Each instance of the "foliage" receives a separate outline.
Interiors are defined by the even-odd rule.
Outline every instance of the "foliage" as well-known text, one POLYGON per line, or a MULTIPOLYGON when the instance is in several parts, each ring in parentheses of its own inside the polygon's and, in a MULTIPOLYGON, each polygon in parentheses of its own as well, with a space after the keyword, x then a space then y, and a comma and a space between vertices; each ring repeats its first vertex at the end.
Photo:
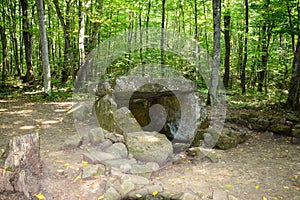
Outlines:
MULTIPOLYGON (((126 0, 91 0, 91 6, 87 8, 84 7, 88 0, 60 1, 59 6, 65 23, 68 27, 68 33, 70 40, 70 51, 73 56, 73 63, 71 63, 65 41, 64 30, 55 10, 54 1, 50 0, 44 0, 49 50, 49 58, 51 70, 52 81, 55 87, 59 88, 65 71, 71 80, 71 70, 78 71, 80 67, 79 60, 79 33, 81 17, 80 12, 86 12, 84 44, 86 55, 101 42, 125 30, 136 30, 143 27, 161 27, 161 1, 155 0, 143 0, 138 2, 126 0)), ((281 102, 286 97, 292 70, 293 48, 291 42, 292 34, 297 35, 297 28, 299 24, 297 17, 297 0, 289 0, 290 12, 287 7, 286 1, 275 0, 250 1, 248 45, 248 56, 246 72, 246 84, 247 92, 258 99, 264 95, 275 101, 281 102), (256 88, 259 82, 259 74, 262 69, 262 49, 263 41, 262 34, 263 24, 267 24, 271 35, 268 50, 269 55, 264 80, 264 94, 257 94, 256 88), (292 28, 288 20, 287 14, 291 15, 292 28), (270 1, 270 6, 266 7, 267 1, 270 1)), ((190 1, 176 0, 166 2, 166 29, 175 30, 189 37, 194 38, 197 26, 198 34, 197 39, 203 48, 212 56, 213 50, 213 16, 211 8, 212 2, 208 0, 200 0, 190 1), (196 14, 194 7, 197 2, 197 25, 194 19, 196 14)), ((7 43, 7 69, 3 69, 3 61, 0 65, 2 72, 8 75, 5 80, 17 73, 17 67, 19 66, 23 76, 26 72, 22 30, 22 14, 19 1, 12 1, 4 0, 0 3, 1 17, 0 25, 4 27, 7 43)), ((229 89, 239 94, 241 67, 242 61, 245 24, 244 1, 240 0, 227 0, 223 2, 222 12, 231 15, 231 24, 230 28, 231 40, 230 72, 229 89)), ((33 64, 35 76, 38 83, 42 80, 41 48, 39 42, 38 20, 34 0, 27 0, 29 9, 29 15, 32 25, 28 31, 33 34, 33 64)), ((165 62, 184 76, 197 82, 200 90, 204 90, 206 86, 201 79, 201 74, 195 71, 193 66, 180 56, 166 51, 165 62)), ((106 73, 106 77, 116 77, 141 64, 140 51, 125 52, 124 55, 113 62, 106 73)), ((159 49, 143 49, 142 55, 144 63, 160 63, 161 53, 159 49)), ((220 77, 224 72, 224 65, 225 47, 224 38, 221 34, 221 58, 220 77)), ((64 96, 61 91, 54 92, 51 98, 64 96)), ((2 34, 0 47, 4 46, 3 39, 4 35, 2 34)), ((135 40, 138 36, 134 35, 127 39, 135 40)), ((1 49, 0 60, 5 60, 1 49)), ((14 80, 19 79, 14 76, 14 80)), ((7 91, 8 96, 11 91, 7 91)), ((224 29, 222 20, 222 29, 224 29)))

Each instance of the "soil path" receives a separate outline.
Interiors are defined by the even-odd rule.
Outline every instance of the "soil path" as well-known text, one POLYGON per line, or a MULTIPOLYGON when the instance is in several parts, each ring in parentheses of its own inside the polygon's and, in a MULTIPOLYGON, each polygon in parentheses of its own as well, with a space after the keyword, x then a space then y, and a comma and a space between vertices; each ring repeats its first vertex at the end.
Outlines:
MULTIPOLYGON (((170 166, 156 174, 154 178, 163 184, 165 191, 172 193, 176 193, 188 190, 203 193, 203 199, 211 199, 215 192, 225 191, 238 199, 244 200, 275 199, 300 200, 300 146, 290 144, 290 138, 264 133, 248 131, 250 137, 245 143, 241 144, 235 149, 228 150, 222 153, 222 157, 219 162, 213 163, 208 161, 186 162, 170 166)), ((13 100, 0 100, 0 149, 5 148, 5 146, 12 137, 32 132, 39 132, 41 141, 41 157, 43 164, 43 173, 41 182, 42 186, 41 191, 47 199, 91 199, 96 195, 92 193, 104 184, 105 177, 103 177, 103 182, 90 180, 83 181, 76 178, 83 164, 81 155, 83 151, 82 149, 70 150, 61 150, 62 144, 72 136, 77 134, 72 117, 66 114, 67 110, 71 107, 72 102, 49 102, 45 103, 29 102, 23 99, 17 99, 13 100)))

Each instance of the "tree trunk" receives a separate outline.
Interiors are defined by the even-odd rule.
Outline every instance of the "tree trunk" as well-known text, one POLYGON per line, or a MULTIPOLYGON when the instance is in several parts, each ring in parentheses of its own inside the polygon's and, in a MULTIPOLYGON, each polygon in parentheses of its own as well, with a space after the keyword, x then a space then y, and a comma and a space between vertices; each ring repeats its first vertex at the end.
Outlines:
POLYGON ((290 84, 289 93, 287 101, 288 106, 295 110, 299 110, 300 108, 300 38, 300 34, 299 33, 298 40, 296 50, 296 51, 294 55, 294 62, 292 72, 292 76, 290 84))
POLYGON ((40 33, 40 37, 42 56, 43 71, 44 87, 44 92, 49 96, 51 96, 51 79, 50 68, 48 51, 48 47, 47 34, 45 24, 44 8, 43 4, 43 0, 36 0, 37 9, 38 13, 38 18, 40 33))
POLYGON ((7 40, 6 36, 5 29, 3 26, 3 24, 0 24, 0 32, 2 48, 2 60, 3 58, 2 63, 2 85, 5 85, 6 75, 8 61, 7 48, 7 40))
POLYGON ((291 34, 292 46, 293 53, 295 53, 295 38, 294 27, 292 13, 291 8, 289 2, 291 0, 286 0, 287 12, 288 10, 288 16, 290 28, 291 33, 289 34, 291 34))
MULTIPOLYGON (((70 73, 70 70, 68 69, 71 69, 71 73, 73 82, 74 82, 76 78, 76 73, 75 75, 76 70, 74 68, 74 57, 71 46, 70 37, 70 23, 68 19, 66 21, 64 18, 59 7, 59 5, 58 0, 53 0, 57 14, 61 23, 62 29, 63 27, 64 37, 64 41, 65 49, 64 47, 65 52, 63 53, 65 53, 64 57, 66 58, 64 62, 64 68, 62 71, 62 77, 61 82, 64 83, 68 80, 68 77, 70 73), (68 65, 67 61, 68 59, 69 63, 68 65)), ((66 15, 70 14, 69 13, 69 11, 70 1, 67 1, 67 8, 66 15)))
MULTIPOLYGON (((230 23, 231 19, 230 12, 229 10, 226 13, 225 11, 224 20, 224 30, 225 48, 225 59, 224 63, 225 71, 223 79, 223 83, 225 88, 227 89, 229 85, 230 69, 230 34, 230 23)), ((230 8, 226 8, 228 9, 230 8)))
POLYGON ((25 48, 25 56, 27 71, 25 75, 25 77, 23 77, 23 82, 26 83, 33 83, 34 79, 34 73, 32 63, 32 34, 30 30, 31 26, 28 15, 28 4, 27 0, 20 0, 20 2, 22 9, 23 20, 22 22, 23 36, 23 40, 25 48))
POLYGON ((247 56, 248 41, 249 23, 249 11, 248 0, 245 0, 245 18, 246 26, 245 30, 244 47, 244 54, 243 63, 241 69, 241 84, 242 94, 245 94, 246 92, 246 74, 247 56))
POLYGON ((86 4, 83 7, 84 10, 80 12, 80 20, 79 37, 79 45, 78 43, 79 51, 79 66, 80 66, 84 63, 85 57, 85 49, 84 44, 85 36, 85 32, 86 14, 86 9, 87 11, 91 4, 91 0, 88 0, 86 4))
MULTIPOLYGON (((92 22, 91 38, 90 41, 89 39, 90 43, 88 51, 89 52, 94 48, 97 46, 98 36, 99 38, 99 32, 101 28, 101 22, 100 24, 98 20, 94 21, 96 22, 92 22)), ((97 10, 97 14, 100 16, 98 17, 102 17, 103 13, 104 0, 100 0, 96 2, 96 7, 93 7, 97 10)))
POLYGON ((162 12, 161 29, 161 42, 160 40, 161 44, 161 74, 163 78, 164 76, 165 59, 164 42, 164 33, 165 29, 164 31, 165 25, 165 2, 167 1, 163 0, 162 1, 162 12))
MULTIPOLYGON (((299 111, 300 107, 300 31, 298 28, 298 39, 296 49, 296 53, 295 51, 294 58, 292 67, 292 75, 290 84, 289 93, 287 101, 287 105, 293 109, 299 111)), ((297 5, 298 13, 298 22, 300 19, 300 1, 298 1, 298 7, 297 5)))
POLYGON ((41 174, 41 169, 40 156, 39 149, 40 151, 39 140, 39 135, 36 133, 32 134, 29 134, 12 138, 9 143, 9 146, 6 153, 0 157, 3 158, 3 156, 5 160, 3 168, 0 167, 0 193, 7 192, 19 192, 24 193, 28 200, 34 198, 33 195, 38 193, 40 189, 39 181, 41 174))
POLYGON ((207 102, 210 105, 215 105, 216 101, 217 91, 219 79, 219 75, 220 57, 220 33, 221 13, 221 1, 219 0, 213 0, 213 8, 214 28, 214 50, 213 65, 211 71, 210 79, 209 92, 207 102))
MULTIPOLYGON (((261 92, 263 91, 263 87, 267 87, 265 83, 265 80, 267 71, 267 67, 269 55, 269 42, 270 44, 272 26, 269 21, 268 19, 265 19, 264 20, 262 28, 262 34, 261 46, 262 50, 261 63, 261 68, 259 72, 258 73, 258 91, 261 92)), ((266 13, 264 17, 266 18, 268 18, 269 10, 270 0, 267 0, 266 4, 264 6, 265 13, 266 13)))

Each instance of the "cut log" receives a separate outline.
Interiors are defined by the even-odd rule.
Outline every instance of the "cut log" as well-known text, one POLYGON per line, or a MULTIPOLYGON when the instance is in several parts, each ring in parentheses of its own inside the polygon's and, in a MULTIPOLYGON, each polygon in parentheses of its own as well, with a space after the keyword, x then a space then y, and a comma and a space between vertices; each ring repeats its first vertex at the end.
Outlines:
POLYGON ((41 167, 39 149, 40 151, 39 140, 39 136, 37 132, 33 134, 29 134, 12 138, 9 143, 9 147, 7 157, 5 160, 3 168, 0 168, 0 193, 7 192, 19 192, 23 193, 28 199, 32 199, 33 195, 39 192, 39 180, 41 173, 41 167))

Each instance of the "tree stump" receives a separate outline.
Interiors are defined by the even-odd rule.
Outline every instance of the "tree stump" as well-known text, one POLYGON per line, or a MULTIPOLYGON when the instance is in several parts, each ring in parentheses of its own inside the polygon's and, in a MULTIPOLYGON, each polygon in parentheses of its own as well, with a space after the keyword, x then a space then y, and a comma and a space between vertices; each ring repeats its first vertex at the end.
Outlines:
POLYGON ((32 199, 32 195, 39 192, 39 180, 41 173, 41 167, 39 149, 40 149, 39 142, 39 137, 38 133, 32 133, 34 134, 29 134, 12 138, 9 143, 9 147, 3 167, 0 167, 0 193, 7 192, 19 192, 23 193, 28 199, 32 199))

